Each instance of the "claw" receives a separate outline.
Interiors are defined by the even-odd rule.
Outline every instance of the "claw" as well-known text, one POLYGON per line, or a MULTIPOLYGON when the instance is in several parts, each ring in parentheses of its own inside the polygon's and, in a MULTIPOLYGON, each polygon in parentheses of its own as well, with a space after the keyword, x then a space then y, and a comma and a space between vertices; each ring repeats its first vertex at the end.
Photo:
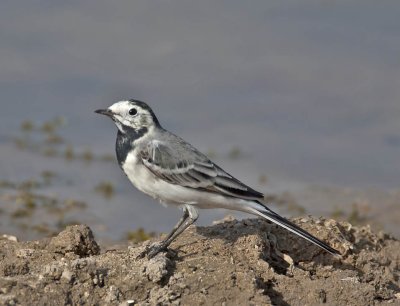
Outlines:
POLYGON ((147 248, 145 248, 145 250, 140 253, 136 256, 136 259, 141 259, 145 257, 147 253, 147 248))
POLYGON ((155 246, 150 249, 147 255, 147 256, 150 260, 152 258, 162 251, 166 250, 166 247, 165 247, 161 245, 157 246, 155 246))
POLYGON ((167 248, 164 244, 155 242, 157 243, 150 244, 152 245, 146 247, 137 257, 138 258, 144 258, 146 255, 148 259, 150 259, 154 257, 159 253, 166 250, 167 248))

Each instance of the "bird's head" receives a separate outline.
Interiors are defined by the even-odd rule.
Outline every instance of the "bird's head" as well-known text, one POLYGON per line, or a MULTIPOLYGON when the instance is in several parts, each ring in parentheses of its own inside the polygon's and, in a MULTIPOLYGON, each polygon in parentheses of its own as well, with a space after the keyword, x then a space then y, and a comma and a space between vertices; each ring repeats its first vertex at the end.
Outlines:
POLYGON ((95 112, 110 117, 114 121, 121 133, 128 133, 133 130, 136 132, 138 132, 144 129, 148 130, 155 127, 160 127, 158 120, 151 108, 144 102, 136 100, 129 100, 117 102, 110 106, 109 108, 96 110, 95 112))

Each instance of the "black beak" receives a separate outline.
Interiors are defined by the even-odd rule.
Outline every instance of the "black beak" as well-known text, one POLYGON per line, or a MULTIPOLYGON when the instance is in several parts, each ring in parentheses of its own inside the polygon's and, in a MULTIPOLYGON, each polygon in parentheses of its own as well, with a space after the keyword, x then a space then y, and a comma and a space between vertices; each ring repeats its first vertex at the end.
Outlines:
POLYGON ((108 116, 112 118, 114 114, 113 113, 113 112, 108 109, 98 109, 100 110, 96 110, 95 113, 96 113, 108 116))

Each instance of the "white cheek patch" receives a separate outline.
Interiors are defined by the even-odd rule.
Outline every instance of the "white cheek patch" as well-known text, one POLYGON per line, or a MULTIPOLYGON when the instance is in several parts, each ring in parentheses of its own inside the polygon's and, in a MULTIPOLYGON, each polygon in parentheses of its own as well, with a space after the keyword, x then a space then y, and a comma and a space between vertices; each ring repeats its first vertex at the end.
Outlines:
POLYGON ((135 123, 135 122, 130 121, 126 119, 122 119, 121 122, 123 125, 133 127, 131 128, 136 128, 137 126, 135 123))
POLYGON ((126 126, 130 127, 135 128, 136 125, 132 122, 129 121, 118 115, 114 115, 115 119, 114 121, 116 125, 121 132, 125 132, 124 126, 126 126))
POLYGON ((128 101, 121 101, 115 103, 109 107, 109 111, 110 109, 114 114, 115 119, 114 121, 117 127, 121 132, 125 132, 124 125, 127 126, 132 126, 131 122, 130 122, 124 118, 132 106, 130 102, 128 101))

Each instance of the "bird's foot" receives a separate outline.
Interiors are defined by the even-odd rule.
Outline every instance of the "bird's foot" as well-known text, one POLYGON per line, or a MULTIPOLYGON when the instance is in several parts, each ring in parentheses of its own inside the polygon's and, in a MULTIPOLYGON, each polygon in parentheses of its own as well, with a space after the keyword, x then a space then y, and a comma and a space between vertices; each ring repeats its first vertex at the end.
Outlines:
POLYGON ((144 251, 141 252, 138 256, 138 258, 143 258, 147 256, 148 259, 150 259, 154 257, 159 253, 167 250, 167 246, 162 242, 158 242, 151 244, 152 245, 146 247, 144 251))

